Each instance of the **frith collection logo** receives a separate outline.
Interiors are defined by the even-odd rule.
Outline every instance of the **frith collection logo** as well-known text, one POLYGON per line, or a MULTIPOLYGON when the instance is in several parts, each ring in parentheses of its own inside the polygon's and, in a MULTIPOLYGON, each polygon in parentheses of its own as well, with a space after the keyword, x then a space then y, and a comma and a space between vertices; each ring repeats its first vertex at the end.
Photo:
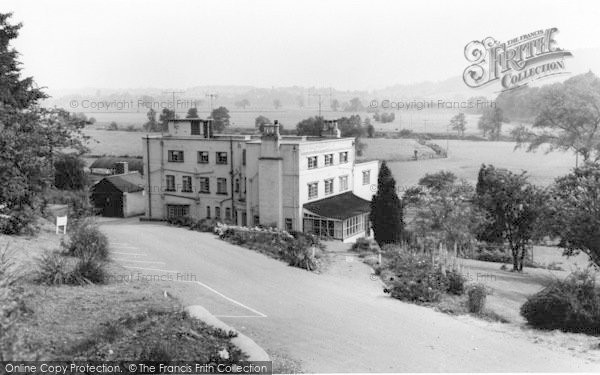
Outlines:
POLYGON ((554 37, 558 31, 557 27, 544 30, 539 30, 521 36, 502 43, 491 37, 486 38, 481 41, 473 41, 466 45, 464 52, 466 59, 472 64, 465 69, 463 75, 464 82, 470 87, 477 88, 499 80, 503 90, 507 90, 526 85, 536 80, 558 74, 566 74, 564 58, 572 56, 571 52, 565 50, 558 47, 554 37))

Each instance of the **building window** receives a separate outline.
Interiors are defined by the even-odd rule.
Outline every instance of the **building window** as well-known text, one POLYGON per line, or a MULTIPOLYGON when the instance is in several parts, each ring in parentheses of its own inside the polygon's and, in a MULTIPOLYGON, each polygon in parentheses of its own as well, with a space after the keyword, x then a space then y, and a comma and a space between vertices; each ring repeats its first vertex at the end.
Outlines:
POLYGON ((363 185, 367 185, 370 184, 370 170, 366 170, 362 172, 362 181, 363 185))
POLYGON ((340 191, 344 191, 348 190, 348 176, 341 176, 340 178, 339 176, 340 187, 340 191))
POLYGON ((192 177, 190 176, 183 176, 182 179, 182 192, 191 192, 193 191, 192 186, 192 177))
POLYGON ((168 153, 168 161, 171 162, 183 162, 184 160, 184 153, 183 151, 169 150, 168 153))
POLYGON ((216 155, 216 164, 226 164, 228 163, 228 159, 227 152, 217 152, 216 155))
POLYGON ((328 166, 333 165, 333 154, 326 154, 325 157, 325 166, 328 166))
POLYGON ((344 227, 345 225, 345 236, 347 237, 352 236, 364 230, 363 219, 363 215, 358 215, 360 216, 355 216, 345 220, 344 227))
POLYGON ((246 164, 246 149, 243 149, 242 152, 242 165, 245 166, 246 164))
POLYGON ((227 179, 225 178, 217 178, 217 194, 227 194, 227 179))
POLYGON ((254 218, 254 225, 260 225, 260 220, 259 215, 255 215, 254 218))
POLYGON ((316 198, 318 195, 318 182, 308 183, 308 198, 311 199, 316 198))
POLYGON ((293 229, 293 222, 291 218, 286 218, 285 221, 285 230, 289 232, 291 232, 293 229))
POLYGON ((191 121, 191 135, 200 135, 200 121, 196 120, 195 121, 191 121))
POLYGON ((215 218, 220 219, 221 217, 221 211, 220 207, 215 207, 215 218))
POLYGON ((206 208, 206 216, 207 218, 211 218, 211 208, 212 207, 208 206, 206 208))
POLYGON ((318 157, 316 156, 311 156, 313 157, 308 157, 308 169, 312 169, 317 168, 318 164, 318 157))
POLYGON ((189 216, 189 205, 167 205, 167 218, 183 217, 188 216, 189 216))
POLYGON ((206 164, 209 163, 209 153, 206 151, 198 151, 198 163, 206 164))
POLYGON ((231 220, 231 208, 226 208, 225 211, 225 219, 227 220, 231 220))
POLYGON ((208 177, 200 177, 199 181, 200 185, 200 193, 210 193, 210 181, 208 177))
POLYGON ((244 181, 244 191, 243 191, 245 195, 247 192, 247 179, 245 176, 244 181))
POLYGON ((348 161, 348 153, 347 151, 345 152, 340 152, 339 155, 340 163, 347 163, 348 161))
POLYGON ((173 175, 166 175, 166 191, 175 191, 175 176, 173 175))
POLYGON ((328 195, 333 193, 333 178, 332 178, 324 181, 325 185, 325 195, 328 195))
POLYGON ((247 226, 247 214, 246 212, 242 212, 241 219, 241 225, 243 226, 247 226))
POLYGON ((238 193, 239 193, 240 189, 240 183, 239 179, 236 178, 235 183, 235 192, 238 193))

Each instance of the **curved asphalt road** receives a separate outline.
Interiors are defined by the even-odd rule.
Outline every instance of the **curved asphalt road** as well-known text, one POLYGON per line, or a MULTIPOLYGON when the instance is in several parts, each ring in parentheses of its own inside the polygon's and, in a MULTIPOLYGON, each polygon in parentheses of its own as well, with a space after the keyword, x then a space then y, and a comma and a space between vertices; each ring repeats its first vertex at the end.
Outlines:
POLYGON ((110 238, 114 259, 139 277, 164 276, 168 270, 170 277, 186 281, 177 284, 177 293, 186 305, 201 304, 218 317, 253 339, 267 351, 285 352, 302 363, 303 370, 309 372, 483 372, 576 371, 599 372, 600 366, 490 328, 387 297, 383 294, 379 282, 369 280, 369 268, 356 262, 358 278, 354 279, 326 274, 320 275, 294 268, 250 250, 228 244, 212 235, 164 225, 128 219, 104 222, 101 227, 110 238))

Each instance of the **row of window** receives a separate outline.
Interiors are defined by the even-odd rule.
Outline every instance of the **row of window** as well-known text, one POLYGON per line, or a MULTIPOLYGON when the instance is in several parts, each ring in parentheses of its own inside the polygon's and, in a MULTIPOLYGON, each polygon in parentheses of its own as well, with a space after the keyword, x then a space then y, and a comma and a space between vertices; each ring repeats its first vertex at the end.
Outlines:
MULTIPOLYGON (((176 150, 168 150, 168 162, 184 162, 184 151, 176 150)), ((201 164, 207 164, 210 162, 209 151, 197 151, 197 162, 201 164)), ((228 164, 228 152, 215 152, 215 164, 228 164)), ((246 150, 242 150, 242 164, 246 166, 246 150)))
MULTIPOLYGON (((193 192, 192 180, 192 176, 186 175, 182 176, 182 181, 181 185, 177 186, 175 180, 175 175, 166 175, 166 191, 173 192, 180 190, 182 192, 193 192)), ((210 193, 210 178, 206 177, 199 177, 199 193, 210 193)), ((227 194, 227 178, 217 178, 217 194, 227 194)), ((239 181, 236 180, 237 189, 239 192, 239 181)))
MULTIPOLYGON (((314 169, 319 167, 319 156, 311 156, 307 158, 308 162, 308 169, 314 169)), ((324 154, 324 166, 330 166, 334 164, 334 153, 324 154)), ((348 163, 348 150, 343 152, 339 152, 339 163, 341 164, 348 163)))
MULTIPOLYGON (((318 197, 318 186, 319 182, 312 182, 308 184, 308 199, 314 199, 318 197)), ((334 190, 334 178, 324 179, 325 195, 333 194, 334 190)), ((348 176, 339 176, 339 192, 343 192, 348 190, 348 176)), ((363 185, 370 185, 370 170, 366 170, 362 172, 362 181, 363 185)))
MULTIPOLYGON (((182 217, 188 217, 190 213, 190 205, 167 205, 167 218, 182 217)), ((232 212, 230 206, 225 209, 225 219, 230 221, 232 212)), ((216 206, 214 209, 215 218, 221 219, 221 207, 216 206)), ((211 206, 206 206, 206 217, 211 219, 211 206)))
MULTIPOLYGON (((319 182, 312 182, 308 184, 308 199, 314 199, 318 197, 318 188, 319 182)), ((325 190, 325 195, 331 195, 334 191, 334 178, 324 180, 325 190)), ((338 177, 339 183, 339 192, 343 192, 348 190, 348 175, 338 177)))

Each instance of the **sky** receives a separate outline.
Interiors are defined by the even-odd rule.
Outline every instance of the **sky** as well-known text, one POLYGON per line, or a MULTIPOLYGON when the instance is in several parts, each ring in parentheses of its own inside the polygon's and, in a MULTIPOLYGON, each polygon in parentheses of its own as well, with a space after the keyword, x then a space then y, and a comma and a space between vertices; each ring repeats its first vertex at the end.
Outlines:
POLYGON ((184 88, 209 85, 226 85, 332 87, 343 90, 370 90, 400 84, 442 80, 461 75, 468 64, 463 54, 466 43, 490 36, 505 41, 536 30, 557 27, 560 31, 556 38, 559 46, 569 50, 600 47, 600 1, 488 1, 416 1, 352 0, 202 1, 198 0, 62 1, 1 0, 0 12, 13 12, 12 22, 23 22, 23 28, 13 45, 20 53, 25 75, 34 76, 38 84, 52 90, 90 87, 107 88, 184 88))

